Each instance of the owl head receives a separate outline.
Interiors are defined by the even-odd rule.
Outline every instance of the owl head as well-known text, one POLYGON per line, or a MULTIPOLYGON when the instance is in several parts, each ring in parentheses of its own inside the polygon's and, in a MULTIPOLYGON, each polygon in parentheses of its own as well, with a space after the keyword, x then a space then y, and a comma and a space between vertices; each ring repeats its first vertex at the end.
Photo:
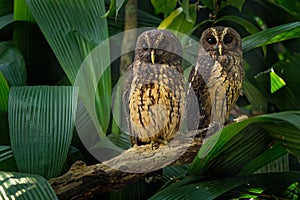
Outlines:
POLYGON ((138 38, 135 51, 135 60, 139 60, 146 63, 166 64, 170 64, 170 62, 181 62, 182 56, 182 47, 180 42, 174 34, 169 31, 165 30, 159 30, 153 29, 155 30, 151 30, 143 32, 138 38))
POLYGON ((200 44, 203 46, 206 51, 215 53, 215 55, 225 55, 229 52, 236 52, 241 53, 242 49, 242 45, 241 38, 238 32, 231 28, 230 27, 216 26, 217 27, 212 27, 207 29, 203 32, 200 40, 200 44))

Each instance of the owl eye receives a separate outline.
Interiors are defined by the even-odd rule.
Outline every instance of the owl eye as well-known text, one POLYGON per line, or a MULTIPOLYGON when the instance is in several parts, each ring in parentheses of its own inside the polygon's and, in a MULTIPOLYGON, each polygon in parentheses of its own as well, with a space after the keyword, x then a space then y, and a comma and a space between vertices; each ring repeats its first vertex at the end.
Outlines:
POLYGON ((168 44, 166 42, 162 42, 160 45, 160 49, 165 50, 167 48, 168 44))
POLYGON ((233 38, 229 36, 225 36, 224 41, 225 44, 230 44, 232 42, 233 38))
POLYGON ((213 37, 209 37, 207 40, 207 42, 211 45, 218 43, 217 42, 215 38, 213 37))
POLYGON ((144 51, 148 50, 148 45, 146 43, 142 43, 142 48, 144 51))

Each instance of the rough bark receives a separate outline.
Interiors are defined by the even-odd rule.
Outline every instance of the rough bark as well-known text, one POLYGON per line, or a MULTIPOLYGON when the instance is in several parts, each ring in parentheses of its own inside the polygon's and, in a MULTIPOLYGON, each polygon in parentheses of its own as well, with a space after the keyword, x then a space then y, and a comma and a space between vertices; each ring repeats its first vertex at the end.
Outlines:
POLYGON ((196 131, 192 131, 186 134, 177 134, 176 138, 170 143, 167 145, 160 145, 156 150, 152 144, 142 146, 132 147, 113 159, 95 165, 87 166, 83 161, 77 161, 65 175, 49 180, 52 187, 60 199, 89 199, 96 195, 106 192, 116 191, 120 189, 124 188, 130 184, 139 180, 152 171, 171 165, 176 166, 187 164, 192 162, 202 143, 203 134, 206 134, 206 129, 196 131))

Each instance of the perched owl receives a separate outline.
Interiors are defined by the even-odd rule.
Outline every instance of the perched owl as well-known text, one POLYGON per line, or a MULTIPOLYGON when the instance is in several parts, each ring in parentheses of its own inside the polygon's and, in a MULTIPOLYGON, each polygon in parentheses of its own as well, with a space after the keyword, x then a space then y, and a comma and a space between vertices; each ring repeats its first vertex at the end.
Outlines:
POLYGON ((184 107, 184 82, 183 71, 181 66, 182 56, 182 50, 181 43, 174 34, 166 30, 150 30, 143 33, 138 37, 135 52, 134 63, 130 66, 126 75, 127 83, 128 87, 125 91, 123 97, 123 103, 126 107, 127 122, 132 145, 139 145, 151 143, 159 144, 169 142, 174 138, 180 126, 184 107))
MULTIPOLYGON (((201 128, 214 124, 221 128, 228 119, 230 112, 234 106, 240 94, 242 86, 242 82, 244 75, 242 47, 241 37, 234 29, 227 27, 217 26, 205 30, 200 39, 198 50, 198 56, 196 64, 189 75, 189 86, 187 98, 193 93, 198 100, 199 111, 198 118, 188 119, 189 127, 195 127, 195 125, 201 128)), ((192 106, 187 106, 187 113, 192 112, 195 110, 192 106)))

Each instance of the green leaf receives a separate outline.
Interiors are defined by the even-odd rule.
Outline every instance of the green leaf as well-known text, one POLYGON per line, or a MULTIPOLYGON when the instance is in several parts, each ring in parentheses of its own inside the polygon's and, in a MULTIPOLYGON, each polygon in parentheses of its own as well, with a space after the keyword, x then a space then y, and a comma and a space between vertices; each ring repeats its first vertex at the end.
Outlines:
POLYGON ((115 14, 117 17, 116 8, 116 0, 111 0, 110 2, 110 6, 108 11, 103 15, 103 17, 107 17, 112 16, 115 14))
POLYGON ((186 20, 191 23, 195 23, 195 20, 192 19, 189 13, 189 9, 190 3, 189 5, 189 0, 183 0, 181 5, 184 13, 185 13, 186 17, 186 20))
POLYGON ((89 74, 84 75, 86 80, 82 80, 78 86, 80 87, 80 97, 92 117, 98 132, 101 138, 105 134, 108 128, 110 119, 111 72, 109 66, 103 64, 108 62, 110 58, 109 51, 109 45, 106 46, 96 58, 85 60, 86 58, 96 46, 100 44, 108 38, 108 25, 105 17, 101 17, 105 12, 105 8, 104 1, 95 0, 87 1, 58 0, 50 1, 26 0, 34 17, 54 52, 64 71, 73 85, 79 76, 84 76, 78 72, 81 67, 82 69, 83 61, 89 63, 89 74), (100 77, 95 73, 100 71, 103 72, 100 77), (83 82, 89 82, 86 84, 83 82))
POLYGON ((165 182, 171 181, 178 180, 178 179, 186 176, 189 168, 189 165, 183 165, 179 166, 175 166, 177 167, 170 166, 163 168, 163 175, 162 180, 165 182))
POLYGON ((114 144, 122 149, 128 149, 132 146, 131 145, 129 138, 129 135, 123 132, 118 133, 120 134, 112 134, 108 135, 108 137, 112 142, 114 144))
POLYGON ((162 13, 164 14, 164 18, 165 18, 175 9, 177 2, 177 0, 151 0, 151 2, 155 9, 155 13, 158 14, 158 13, 162 13))
MULTIPOLYGON (((209 138, 200 149, 194 161, 191 166, 190 172, 195 175, 208 174, 215 176, 232 176, 238 173, 250 162, 271 148, 270 144, 272 144, 274 138, 295 156, 299 156, 300 148, 300 127, 294 125, 300 121, 300 114, 299 110, 294 112, 286 112, 275 114, 263 115, 256 117, 250 118, 241 122, 229 125, 209 138)), ((264 163, 259 163, 251 170, 257 170, 262 167, 263 167, 264 163)), ((273 159, 279 158, 282 154, 278 153, 273 159)))
POLYGON ((217 20, 216 21, 216 22, 225 21, 231 21, 241 25, 245 28, 245 30, 251 34, 253 34, 259 32, 259 29, 250 22, 247 20, 245 20, 245 19, 238 16, 232 15, 226 15, 222 17, 217 20))
MULTIPOLYGON (((241 187, 235 189, 235 190, 240 191, 245 191, 247 194, 247 191, 253 191, 253 189, 260 189, 265 194, 272 194, 276 199, 276 196, 284 197, 286 193, 287 188, 292 184, 296 182, 299 182, 300 178, 299 178, 300 173, 299 172, 295 172, 291 172, 269 173, 254 175, 244 177, 247 178, 252 179, 247 184, 243 185, 241 185, 241 187)), ((256 198, 260 198, 257 195, 256 198)), ((237 197, 239 196, 234 196, 237 197)))
POLYGON ((248 193, 249 191, 253 191, 258 188, 268 194, 274 194, 279 196, 283 196, 284 190, 288 187, 293 183, 300 180, 300 172, 281 172, 283 173, 278 173, 258 174, 246 176, 238 176, 230 178, 221 179, 217 179, 208 181, 202 178, 196 177, 187 177, 183 179, 178 181, 178 180, 168 187, 160 191, 153 196, 150 200, 163 199, 215 199, 219 197, 218 199, 232 199, 239 198, 241 193, 248 193))
POLYGON ((1 42, 0 45, 0 71, 2 72, 10 86, 17 86, 26 85, 26 71, 25 62, 21 53, 15 46, 12 42, 1 42))
POLYGON ((247 79, 243 81, 243 92, 247 98, 247 99, 250 103, 252 107, 251 108, 252 112, 254 115, 263 114, 267 113, 267 99, 262 92, 258 89, 251 83, 247 80, 247 79))
POLYGON ((270 74, 271 88, 271 93, 275 93, 276 91, 280 89, 284 86, 286 85, 285 81, 273 71, 275 70, 271 68, 270 74))
POLYGON ((32 14, 29 9, 26 3, 26 0, 15 0, 14 3, 14 20, 24 20, 24 19, 29 22, 35 22, 34 18, 33 18, 32 14))
POLYGON ((171 13, 166 19, 162 21, 158 28, 159 29, 170 29, 184 33, 188 33, 193 29, 196 19, 196 14, 195 7, 192 5, 190 5, 189 8, 189 13, 191 18, 193 22, 191 22, 187 21, 186 16, 187 15, 183 12, 183 8, 181 7, 178 8, 171 13))
POLYGON ((214 10, 215 6, 216 0, 201 0, 202 4, 209 8, 210 10, 214 10))
POLYGON ((110 200, 131 199, 133 200, 136 199, 148 199, 159 189, 160 185, 159 183, 151 184, 147 183, 143 180, 130 184, 127 188, 114 192, 110 193, 110 200))
POLYGON ((237 8, 239 11, 242 11, 242 8, 244 4, 245 0, 227 0, 227 1, 229 4, 230 5, 237 8))
POLYGON ((116 13, 115 18, 117 18, 117 16, 124 3, 127 1, 125 0, 116 0, 116 13))
POLYGON ((30 200, 34 199, 53 200, 58 200, 58 199, 55 193, 48 182, 42 177, 37 175, 29 174, 16 173, 4 172, 0 172, 0 185, 1 189, 0 192, 0 196, 4 199, 15 199, 30 200))
POLYGON ((12 1, 8 0, 0 0, 0 6, 1 4, 0 11, 0 17, 1 17, 8 14, 13 12, 13 7, 14 3, 12 1))
POLYGON ((271 3, 283 9, 289 13, 290 14, 297 18, 299 21, 300 17, 299 10, 300 9, 300 5, 299 1, 291 0, 278 0, 274 1, 268 1, 271 3))
POLYGON ((0 19, 0 30, 9 24, 10 24, 14 21, 13 18, 13 14, 9 14, 7 15, 1 16, 0 19))
POLYGON ((226 179, 219 179, 211 181, 205 181, 195 177, 188 177, 176 182, 163 190, 155 194, 150 200, 163 199, 214 199, 223 194, 251 180, 251 178, 239 177, 232 178, 226 179))
POLYGON ((299 103, 300 94, 299 87, 300 81, 298 77, 300 76, 300 67, 299 69, 300 55, 296 54, 290 56, 285 59, 280 61, 272 66, 276 74, 283 79, 286 85, 279 90, 272 94, 271 93, 271 89, 270 70, 265 71, 259 74, 254 79, 259 83, 261 87, 261 91, 265 91, 266 95, 269 95, 269 99, 271 99, 274 104, 282 111, 291 110, 296 110, 300 109, 300 101, 299 103))
MULTIPOLYGON (((285 172, 290 171, 290 163, 289 158, 291 155, 287 153, 285 154, 284 154, 280 157, 275 160, 272 161, 267 164, 255 172, 256 173, 264 173, 281 172, 285 172)), ((275 153, 269 153, 272 154, 271 157, 275 155, 274 154, 276 155, 276 151, 275 153)), ((279 144, 278 146, 280 146, 279 144)))
POLYGON ((1 71, 0 72, 0 94, 1 92, 0 99, 0 144, 3 145, 8 145, 9 143, 9 138, 8 119, 8 104, 9 88, 8 84, 3 75, 1 71))
POLYGON ((300 22, 291 22, 293 23, 289 23, 281 25, 262 31, 259 32, 246 37, 242 39, 243 45, 243 51, 245 52, 257 47, 264 46, 268 44, 276 43, 282 41, 289 40, 287 39, 299 38, 300 36, 300 22))
POLYGON ((300 61, 300 54, 296 54, 288 57, 284 60, 280 61, 273 66, 274 72, 278 75, 284 80, 285 80, 286 86, 291 90, 297 100, 300 96, 300 92, 298 88, 300 81, 299 79, 300 73, 299 65, 298 65, 300 61))
POLYGON ((10 146, 0 146, 0 171, 18 171, 15 159, 14 158, 13 153, 10 146))
POLYGON ((48 86, 24 86, 22 87, 12 87, 9 95, 8 114, 11 143, 12 149, 17 163, 18 169, 22 172, 39 174, 47 178, 58 176, 61 172, 67 157, 71 142, 73 133, 75 114, 75 110, 77 106, 78 88, 69 86, 50 87, 48 86))
POLYGON ((275 160, 279 157, 287 154, 287 153, 283 146, 277 143, 277 144, 274 145, 266 151, 264 152, 256 158, 252 160, 243 167, 237 175, 237 176, 246 175, 252 174, 258 170, 258 167, 256 166, 264 166, 270 163, 275 160))

